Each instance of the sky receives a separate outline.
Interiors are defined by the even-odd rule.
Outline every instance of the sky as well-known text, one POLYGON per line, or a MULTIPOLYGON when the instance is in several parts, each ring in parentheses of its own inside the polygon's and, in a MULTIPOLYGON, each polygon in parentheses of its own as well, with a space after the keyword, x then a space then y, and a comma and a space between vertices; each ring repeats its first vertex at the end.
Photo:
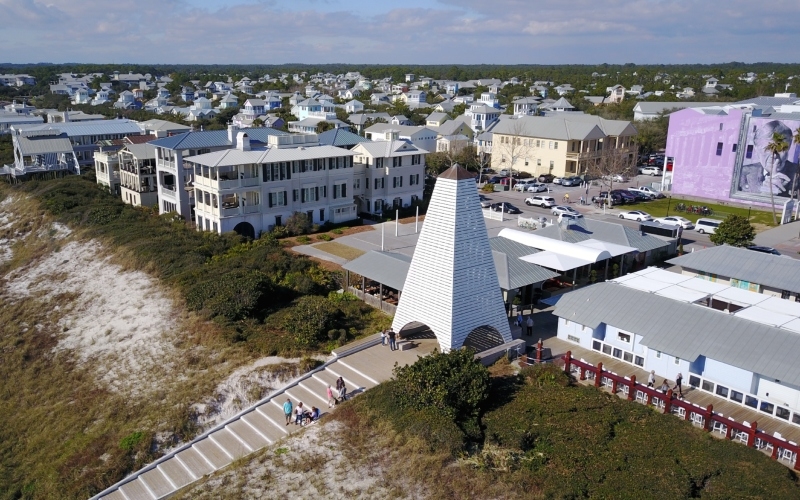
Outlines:
POLYGON ((800 0, 787 0, 497 0, 281 0, 137 0, 129 3, 97 0, 0 0, 0 62, 25 63, 45 62, 178 64, 183 63, 236 64, 326 63, 375 64, 593 64, 608 63, 665 64, 741 62, 797 62, 800 58, 800 0))

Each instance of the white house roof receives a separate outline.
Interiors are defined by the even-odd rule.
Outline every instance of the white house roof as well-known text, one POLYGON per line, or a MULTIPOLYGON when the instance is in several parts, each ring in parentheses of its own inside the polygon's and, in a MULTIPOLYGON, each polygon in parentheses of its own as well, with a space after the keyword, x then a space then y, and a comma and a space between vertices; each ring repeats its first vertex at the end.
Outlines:
MULTIPOLYGON (((503 228, 497 236, 509 239, 533 248, 572 257, 584 262, 581 266, 587 263, 593 263, 612 258, 611 253, 604 248, 595 248, 588 246, 558 240, 508 228, 503 228)), ((528 262, 534 262, 526 259, 528 262)))
POLYGON ((415 154, 426 154, 428 151, 421 149, 406 141, 400 140, 392 141, 379 141, 363 142, 357 145, 353 150, 357 152, 362 152, 373 157, 388 157, 401 156, 415 154))
POLYGON ((245 151, 238 149, 230 149, 187 157, 186 161, 201 165, 210 167, 233 166, 247 164, 272 163, 276 162, 338 157, 354 156, 353 152, 333 146, 313 146, 311 147, 282 148, 271 147, 267 148, 260 148, 256 150, 245 151))
POLYGON ((560 271, 567 271, 588 265, 595 262, 551 251, 542 251, 520 258, 520 259, 526 262, 538 265, 543 267, 560 271))

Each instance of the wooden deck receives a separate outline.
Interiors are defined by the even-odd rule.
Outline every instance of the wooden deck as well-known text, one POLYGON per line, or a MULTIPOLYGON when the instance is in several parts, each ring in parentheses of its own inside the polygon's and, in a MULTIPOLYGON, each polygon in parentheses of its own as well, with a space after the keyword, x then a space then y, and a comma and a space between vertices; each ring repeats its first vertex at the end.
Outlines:
MULTIPOLYGON (((778 431, 784 439, 800 443, 800 427, 780 420, 750 408, 722 398, 704 391, 684 385, 683 392, 685 400, 705 408, 709 405, 713 405, 714 413, 727 417, 731 417, 737 422, 757 422, 759 430, 771 435, 778 431)), ((544 341, 544 347, 550 347, 554 358, 560 358, 568 351, 572 351, 572 357, 578 360, 582 359, 596 366, 599 362, 603 362, 603 369, 621 376, 628 376, 635 375, 637 382, 646 384, 649 372, 630 364, 594 351, 588 350, 577 345, 551 336, 544 341)), ((656 378, 657 388, 664 378, 656 378)), ((592 385, 593 381, 588 380, 583 382, 592 385)), ((669 380, 670 385, 674 385, 674 380, 669 380)), ((721 437, 719 433, 711 433, 716 436, 721 437)))

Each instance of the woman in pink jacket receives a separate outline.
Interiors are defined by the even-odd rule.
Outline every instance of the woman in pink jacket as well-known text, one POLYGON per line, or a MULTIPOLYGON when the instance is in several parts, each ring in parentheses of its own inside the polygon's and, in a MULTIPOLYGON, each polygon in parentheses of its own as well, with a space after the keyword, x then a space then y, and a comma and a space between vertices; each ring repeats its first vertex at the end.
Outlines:
POLYGON ((327 387, 327 393, 329 408, 330 408, 334 405, 335 401, 334 395, 330 384, 327 387))

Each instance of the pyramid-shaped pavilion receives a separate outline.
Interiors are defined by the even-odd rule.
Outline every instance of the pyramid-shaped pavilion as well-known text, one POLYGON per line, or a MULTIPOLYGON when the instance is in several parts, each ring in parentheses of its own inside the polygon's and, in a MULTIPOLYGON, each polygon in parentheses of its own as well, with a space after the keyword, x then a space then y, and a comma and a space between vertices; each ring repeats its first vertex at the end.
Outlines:
POLYGON ((443 352, 459 348, 466 344, 479 349, 508 342, 512 339, 477 191, 474 176, 458 165, 454 165, 438 177, 393 322, 393 328, 397 333, 410 326, 426 325, 434 332, 443 352))

